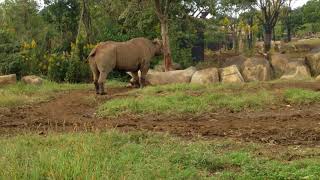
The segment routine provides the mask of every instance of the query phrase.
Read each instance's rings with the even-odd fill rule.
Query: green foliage
[[[0,74],[16,74],[18,78],[21,78],[21,76],[27,74],[27,66],[21,55],[17,53],[13,54],[0,54],[0,57],[1,55],[2,59],[0,59]]]
[[[309,0],[306,5],[302,7],[303,11],[303,14],[304,22],[309,22],[309,23],[313,22],[314,23],[318,23],[320,18],[320,1],[318,0]]]
[[[90,82],[89,81],[91,77],[91,72],[88,64],[75,58],[70,58],[67,63],[68,63],[66,72],[64,80],[71,83],[88,82]]]
[[[17,74],[18,78],[19,78],[24,74],[26,74],[27,70],[27,66],[24,60],[22,55],[19,53],[20,47],[20,46],[13,37],[13,34],[8,31],[0,30],[0,74]]]
[[[68,64],[66,56],[64,55],[51,54],[48,58],[48,78],[51,80],[59,82],[64,81],[65,77],[68,67],[69,64]]]

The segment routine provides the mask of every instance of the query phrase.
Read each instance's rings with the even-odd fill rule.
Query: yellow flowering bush
[[[31,74],[38,74],[40,73],[42,69],[41,64],[41,58],[42,60],[38,47],[37,49],[37,44],[35,40],[31,40],[31,42],[30,43],[25,41],[21,44],[21,48],[20,53],[21,54],[26,65],[27,71]]]
[[[59,82],[64,81],[66,74],[68,66],[67,57],[69,55],[65,54],[51,54],[46,56],[48,63],[48,78],[51,80]]]

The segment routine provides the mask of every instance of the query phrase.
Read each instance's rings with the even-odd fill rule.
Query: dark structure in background
[[[192,48],[192,60],[195,61],[203,61],[204,59],[204,50],[205,46],[204,39],[204,34],[203,30],[198,30],[197,34],[197,38],[195,44],[194,42],[194,46]]]

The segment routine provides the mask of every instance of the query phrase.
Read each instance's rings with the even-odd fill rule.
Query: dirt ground
[[[68,132],[105,130],[108,129],[116,129],[124,131],[138,130],[142,130],[158,132],[168,132],[172,134],[188,138],[198,136],[210,139],[213,138],[231,138],[236,140],[254,142],[283,145],[320,145],[320,103],[306,106],[294,106],[278,105],[259,111],[230,112],[223,110],[221,112],[209,113],[198,116],[188,114],[181,116],[158,115],[131,116],[109,119],[103,119],[95,117],[95,113],[97,106],[108,99],[117,98],[125,95],[131,89],[125,88],[108,89],[109,96],[95,96],[93,91],[83,90],[73,91],[60,94],[50,101],[35,105],[6,109],[0,109],[0,136],[7,136],[31,132],[42,134],[49,132]],[[293,83],[295,84],[270,85],[266,88],[279,89],[286,87],[294,87],[305,88],[320,91],[320,83]],[[87,101],[90,97],[93,97],[94,101]]]

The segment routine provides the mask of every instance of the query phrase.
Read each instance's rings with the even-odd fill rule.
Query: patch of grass
[[[284,95],[285,101],[289,102],[287,103],[302,104],[308,104],[318,102],[320,102],[320,92],[310,91],[312,90],[296,89],[289,89],[285,91]]]
[[[0,88],[0,107],[10,107],[40,102],[45,101],[51,98],[55,93],[63,91],[67,91],[85,89],[93,89],[93,84],[78,84],[62,83],[58,83],[50,81],[45,80],[42,85],[29,85],[19,82],[16,84],[7,86]],[[108,80],[106,83],[107,88],[114,88],[118,87],[125,86],[126,83],[118,81],[112,80]],[[93,99],[88,97],[88,102]]]
[[[117,80],[107,80],[106,83],[106,87],[108,88],[112,87],[110,88],[123,87],[124,87],[129,83]]]
[[[90,88],[88,84],[75,84],[61,83],[61,84],[49,81],[44,81],[44,83],[43,84],[39,86],[35,85],[28,85],[20,82],[14,85],[10,85],[2,88],[0,90],[0,107],[9,107],[38,102],[44,101],[49,99],[55,92],[71,90],[82,89],[86,89]]]
[[[106,133],[95,133],[54,135],[50,135],[46,137],[31,135],[20,136],[0,139],[0,179],[120,179],[236,179],[300,179],[304,178],[317,179],[320,177],[320,161],[319,157],[303,158],[299,160],[288,162],[283,162],[276,160],[272,160],[266,157],[256,157],[251,154],[254,149],[250,145],[241,145],[244,147],[239,147],[238,143],[226,141],[220,142],[197,141],[195,142],[186,141],[166,135],[160,135],[140,132],[126,134],[113,131]]]
[[[195,113],[201,113],[216,110],[222,108],[228,109],[234,111],[239,111],[245,108],[258,108],[271,103],[274,98],[273,95],[265,91],[260,91],[253,93],[242,92],[238,93],[219,92],[213,90],[219,88],[219,86],[215,88],[211,86],[191,85],[181,84],[178,85],[151,87],[135,92],[138,96],[134,97],[115,99],[108,101],[99,108],[98,115],[105,117],[119,116],[125,114],[158,114],[163,113],[172,114]]]

